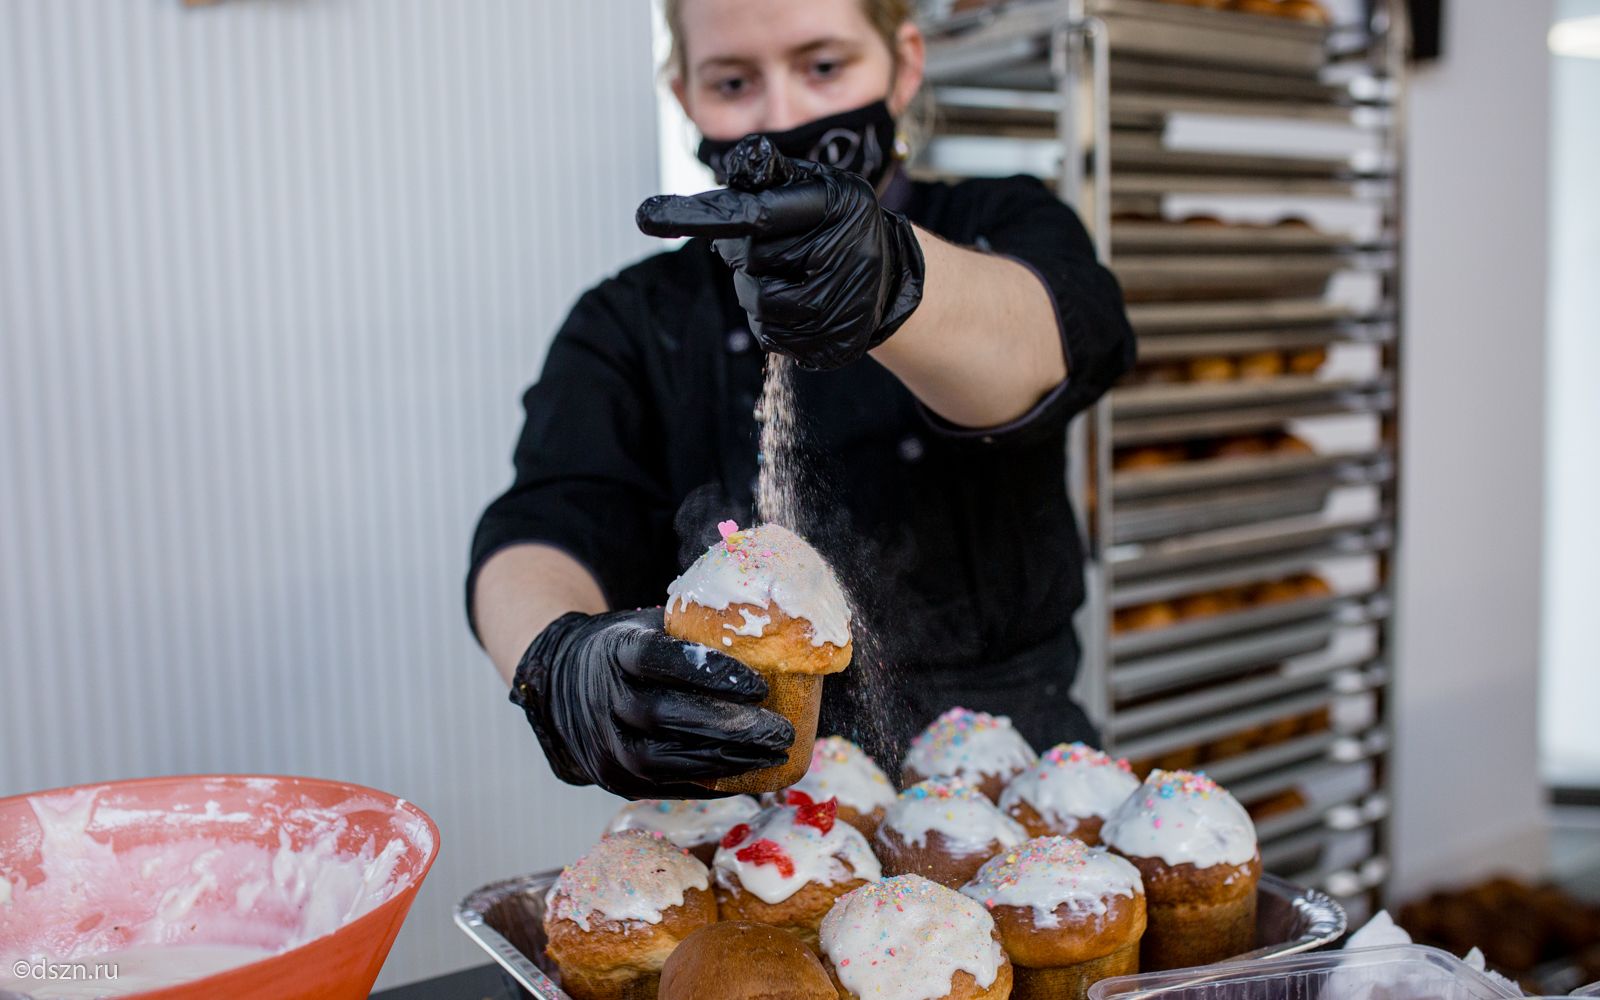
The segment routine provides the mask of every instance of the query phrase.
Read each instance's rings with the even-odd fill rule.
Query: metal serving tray
[[[1112,244],[1114,254],[1162,252],[1187,254],[1196,253],[1233,252],[1277,253],[1284,251],[1335,251],[1362,245],[1349,233],[1327,231],[1296,226],[1198,225],[1175,221],[1141,221],[1121,219],[1112,221]]]
[[[491,883],[469,894],[456,908],[455,923],[494,959],[509,977],[531,993],[535,1000],[572,1000],[559,986],[559,975],[544,954],[545,938],[542,926],[546,894],[560,872],[552,870]],[[1337,940],[1346,931],[1346,915],[1338,903],[1322,892],[1298,886],[1266,873],[1258,883],[1257,948],[1240,956],[1236,960],[1269,958],[1313,951]]]

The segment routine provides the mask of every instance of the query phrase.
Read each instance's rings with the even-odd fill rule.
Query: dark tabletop
[[[371,993],[372,1000],[521,1000],[528,995],[519,990],[505,978],[499,968],[491,963],[428,980]]]

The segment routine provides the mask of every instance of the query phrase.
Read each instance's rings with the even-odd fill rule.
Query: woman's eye
[[[837,76],[843,67],[843,62],[836,60],[820,60],[812,64],[812,74],[818,78],[829,79]]]
[[[734,77],[718,80],[713,83],[713,89],[721,96],[727,98],[737,97],[744,93],[747,87],[747,81],[743,78]]]

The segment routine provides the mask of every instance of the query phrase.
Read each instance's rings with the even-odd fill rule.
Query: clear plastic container
[[[1467,966],[1463,961],[1443,951],[1425,946],[1410,945],[1315,953],[1261,961],[1235,963],[1106,979],[1090,987],[1090,1000],[1159,998],[1163,1000],[1504,1000],[1522,995]]]

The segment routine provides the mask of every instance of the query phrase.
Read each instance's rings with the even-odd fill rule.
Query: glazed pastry
[[[661,972],[659,1000],[837,1000],[838,994],[823,965],[813,951],[793,935],[767,925],[744,921],[722,921],[699,929],[684,940],[667,960]]]
[[[881,878],[881,868],[863,836],[850,824],[837,822],[835,801],[814,802],[802,792],[789,792],[794,804],[765,807],[750,823],[736,825],[724,837],[712,863],[716,897],[721,918],[749,920],[783,928],[814,947],[818,926],[835,899],[857,886]]]
[[[838,819],[850,824],[870,839],[896,795],[895,789],[887,776],[858,745],[840,736],[830,736],[816,740],[809,770],[790,790],[803,792],[815,800],[836,799]],[[780,792],[769,796],[769,803],[779,801],[786,793]]]
[[[910,785],[935,776],[958,776],[975,785],[993,801],[997,799],[1007,783],[1036,759],[1036,753],[1013,728],[1009,718],[957,707],[946,711],[912,740],[903,768],[902,777],[905,784]]]
[[[1035,838],[987,862],[961,891],[986,906],[994,918],[1004,948],[1013,963],[1013,1000],[1084,1000],[1091,985],[1108,977],[1135,974],[1139,969],[1139,946],[1146,924],[1146,910],[1140,872],[1125,859],[1065,836]]]
[[[981,904],[957,892],[915,875],[902,875],[857,889],[841,898],[823,921],[820,938],[823,958],[843,1000],[1005,1000],[1012,995],[1012,967],[1000,944],[993,919]]]
[[[802,778],[809,764],[819,714],[824,676],[844,670],[852,656],[849,604],[836,578],[817,552],[794,532],[773,523],[741,531],[732,520],[718,524],[723,537],[669,586],[665,617],[666,632],[678,638],[719,649],[761,673],[770,690],[760,705],[789,719],[797,733],[785,764],[715,781],[713,787],[721,791],[745,792],[776,791]]]
[[[1286,579],[1267,582],[1254,587],[1250,594],[1251,603],[1257,605],[1267,605],[1294,601],[1302,598],[1302,590],[1299,584],[1292,580]]]
[[[1268,453],[1271,449],[1271,443],[1267,438],[1257,435],[1248,435],[1225,439],[1217,443],[1211,451],[1214,458],[1231,458],[1255,456]]]
[[[546,953],[560,971],[563,989],[576,1000],[652,1000],[656,995],[660,969],[681,940],[718,918],[706,866],[663,836],[635,829],[604,836],[588,853],[563,870],[548,894],[544,925],[547,941]]]
[[[678,846],[687,850],[704,863],[709,865],[720,840],[727,830],[737,823],[747,821],[759,811],[760,805],[751,797],[742,795],[710,800],[638,800],[625,804],[607,825],[606,834],[631,829],[638,829],[661,834]]]
[[[1163,467],[1183,462],[1188,456],[1182,447],[1168,446],[1150,446],[1127,449],[1120,451],[1114,457],[1113,466],[1115,471],[1124,471]]]
[[[1141,968],[1147,972],[1218,962],[1250,950],[1254,945],[1256,894],[1261,868],[1255,829],[1245,809],[1225,790],[1201,773],[1157,770],[1103,825],[1102,838],[1109,848],[1129,859],[1140,870],[1147,899],[1148,926],[1141,948]]]
[[[1112,757],[1080,742],[1053,746],[1031,767],[1011,781],[998,803],[1002,812],[1019,822],[1033,838],[1054,835],[1070,836],[1091,845],[1098,844],[1102,822],[1140,786],[1127,760]]]
[[[1228,591],[1208,591],[1183,597],[1174,602],[1177,615],[1180,619],[1185,621],[1233,612],[1243,606],[1244,602],[1241,596]]]
[[[1288,362],[1288,368],[1291,373],[1301,375],[1307,375],[1314,374],[1327,360],[1327,350],[1319,347],[1296,351],[1289,355]]]
[[[1272,452],[1281,454],[1315,455],[1315,449],[1303,439],[1291,434],[1282,434],[1272,444]]]
[[[915,873],[955,889],[972,877],[984,861],[1007,848],[1015,846],[1027,838],[1026,829],[1005,814],[976,788],[962,778],[946,776],[928,779],[902,791],[880,825],[873,842],[884,869],[890,875]]]
[[[1113,632],[1120,633],[1162,628],[1177,624],[1180,615],[1172,603],[1165,601],[1157,601],[1118,609],[1113,614]]]
[[[1275,377],[1285,372],[1286,364],[1284,355],[1278,351],[1262,351],[1241,356],[1237,363],[1238,376],[1243,379],[1254,379]]]
[[[1313,573],[1300,573],[1291,578],[1291,582],[1299,588],[1301,599],[1333,596],[1334,591],[1331,585],[1323,578]]]
[[[1189,380],[1197,382],[1231,381],[1239,375],[1238,366],[1232,358],[1219,356],[1193,358],[1188,362],[1186,370]]]
[[[1276,12],[1280,16],[1323,26],[1330,24],[1331,18],[1326,8],[1316,0],[1280,0]]]
[[[1228,9],[1236,12],[1272,16],[1277,16],[1279,0],[1229,0]]]

